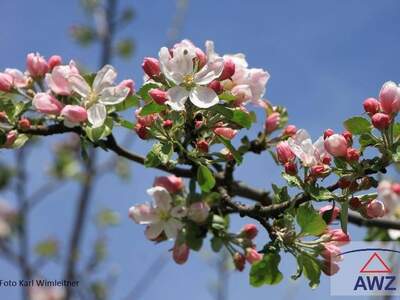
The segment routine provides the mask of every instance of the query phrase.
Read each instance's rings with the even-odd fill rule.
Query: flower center
[[[160,210],[159,215],[160,220],[165,221],[167,221],[170,217],[170,216],[169,212],[165,211],[161,211]]]
[[[182,83],[185,87],[189,89],[193,87],[194,87],[195,84],[194,79],[194,74],[188,74],[183,77],[183,81]]]
[[[86,103],[86,109],[88,109],[92,106],[97,102],[98,95],[94,92],[92,92],[88,95]]]

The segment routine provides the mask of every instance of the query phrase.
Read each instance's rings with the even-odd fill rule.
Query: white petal
[[[169,193],[165,188],[158,186],[157,186],[147,190],[147,193],[151,196],[152,196],[155,202],[155,207],[157,210],[161,210],[167,212],[170,210],[171,206],[172,199]]]
[[[183,226],[181,222],[175,219],[171,218],[164,224],[164,230],[166,235],[168,239],[173,239],[177,237],[178,232]]]
[[[189,90],[188,92],[185,88],[178,86],[177,86],[170,88],[167,92],[168,98],[169,100],[165,102],[174,110],[180,111],[185,109],[184,105],[186,101],[189,96]]]
[[[389,235],[391,239],[396,240],[399,238],[400,238],[400,230],[389,229],[388,232]]]
[[[166,77],[168,79],[173,82],[177,84],[181,83],[179,82],[175,82],[175,80],[169,68],[170,61],[171,57],[169,50],[167,47],[162,47],[159,52],[159,56],[160,66],[161,71]]]
[[[129,217],[133,219],[136,223],[141,224],[148,224],[153,223],[158,220],[153,208],[150,205],[146,204],[140,204],[138,205],[132,206],[129,210]]]
[[[208,108],[217,104],[218,104],[219,100],[218,95],[211,89],[207,87],[197,86],[191,91],[189,98],[192,103],[196,106],[200,108]]]
[[[90,123],[91,123],[93,128],[95,128],[99,127],[103,125],[107,115],[106,107],[101,103],[96,103],[87,110],[88,115],[88,119]]]
[[[173,208],[170,213],[171,215],[172,216],[179,219],[185,217],[187,213],[186,207],[181,205]]]
[[[205,85],[209,83],[220,76],[223,70],[224,66],[224,60],[220,57],[218,57],[211,61],[210,61],[198,72],[195,75],[194,81],[198,84],[203,85]]]
[[[104,89],[111,86],[116,78],[117,74],[114,68],[110,65],[105,65],[97,74],[94,80],[93,85],[93,90],[97,93],[99,93]]]
[[[103,89],[99,97],[98,101],[106,105],[114,105],[120,103],[125,100],[128,95],[130,91],[130,89],[126,87],[121,87],[115,86],[117,87],[110,87]]]
[[[86,81],[81,75],[77,74],[72,74],[68,76],[68,80],[71,86],[72,90],[78,94],[83,97],[87,97],[91,92],[91,88],[90,87]]]
[[[161,222],[157,222],[159,223],[155,223],[148,225],[145,231],[145,234],[148,239],[153,240],[157,238],[162,232],[164,228],[163,227],[164,224]]]

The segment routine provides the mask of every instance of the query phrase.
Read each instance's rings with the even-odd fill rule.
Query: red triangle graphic
[[[392,273],[392,272],[391,268],[387,266],[387,265],[381,257],[377,252],[374,252],[360,271],[360,273]],[[369,270],[368,267],[370,264],[374,259],[378,259],[383,268],[384,269],[374,270]]]

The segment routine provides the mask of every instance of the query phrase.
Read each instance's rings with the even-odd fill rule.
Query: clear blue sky
[[[341,131],[341,121],[350,116],[361,112],[363,99],[377,94],[382,83],[387,80],[399,81],[398,57],[400,52],[399,33],[399,16],[400,4],[397,0],[373,1],[358,0],[338,1],[268,1],[258,0],[206,1],[191,1],[181,36],[201,45],[208,39],[214,40],[219,53],[244,52],[251,66],[265,68],[271,75],[265,96],[274,103],[285,105],[289,110],[291,123],[307,129],[316,137],[327,127]],[[78,0],[62,1],[47,0],[35,1],[1,1],[0,38],[0,69],[12,66],[23,68],[26,53],[38,50],[42,55],[60,54],[67,60],[73,58],[94,69],[98,62],[98,48],[82,49],[72,43],[67,34],[69,27],[84,20],[84,15],[79,8]],[[127,218],[127,210],[132,204],[146,201],[145,187],[151,186],[154,176],[159,173],[132,164],[132,178],[130,184],[123,184],[113,176],[103,177],[97,185],[94,202],[91,207],[91,213],[102,207],[112,207],[122,215],[122,226],[109,231],[110,261],[118,265],[120,279],[115,288],[113,299],[122,299],[152,261],[161,253],[166,251],[170,245],[155,246],[144,239],[142,227],[134,224]],[[114,62],[122,78],[133,77],[140,86],[142,76],[140,63],[144,56],[155,56],[166,41],[166,32],[175,11],[175,2],[170,0],[138,1],[123,0],[122,4],[133,3],[137,12],[137,20],[120,36],[131,36],[136,40],[137,50],[132,60]],[[194,254],[186,265],[180,266],[169,263],[142,298],[143,300],[158,299],[213,299],[210,290],[216,273],[208,264],[204,254]],[[296,268],[286,257],[283,262],[284,282],[276,287],[252,288],[248,285],[247,272],[232,274],[230,282],[229,299],[283,299],[328,298],[329,282],[324,276],[320,288],[312,292],[302,279],[293,284],[289,278]],[[77,190],[73,184],[67,184],[34,210],[30,219],[32,240],[45,236],[57,236],[65,246],[70,229],[71,215]],[[246,180],[255,186],[268,188],[272,181],[279,181],[279,171],[265,153],[261,156],[250,155],[239,170],[238,177]],[[30,172],[34,177],[31,189],[48,179],[45,172],[49,162],[49,145],[60,138],[54,137],[33,153]],[[2,261],[0,267],[0,278],[19,278],[18,274]],[[14,299],[20,291],[0,288],[0,299]],[[94,236],[92,228],[85,236],[85,252],[91,247]],[[51,278],[60,278],[57,268],[50,264],[47,268]],[[141,153],[148,147],[136,141],[133,148]],[[361,239],[363,231],[352,228],[354,239]],[[234,230],[239,229],[241,222],[233,222]]]

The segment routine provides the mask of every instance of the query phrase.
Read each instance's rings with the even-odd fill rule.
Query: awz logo
[[[359,275],[356,280],[354,287],[354,291],[360,290],[367,291],[396,291],[395,282],[397,277],[391,273],[393,273],[391,269],[377,252],[374,252],[365,264],[360,271],[361,274],[369,274],[367,275]]]

